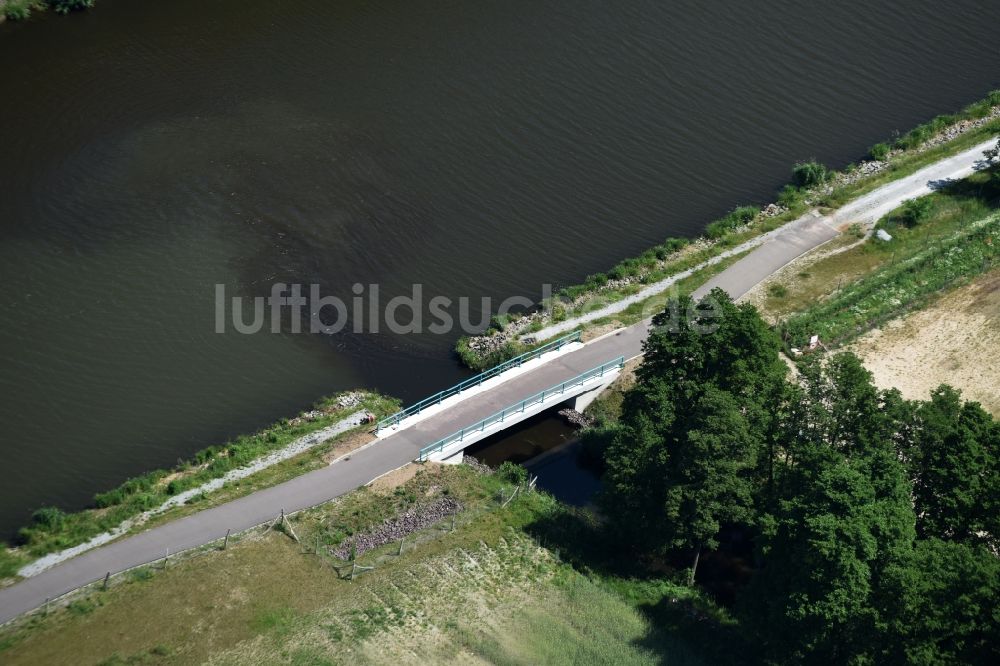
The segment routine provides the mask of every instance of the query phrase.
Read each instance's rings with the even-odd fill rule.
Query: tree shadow
[[[725,611],[685,588],[682,581],[686,578],[685,561],[644,557],[636,552],[604,521],[589,509],[564,505],[524,526],[525,531],[575,569],[594,578],[601,578],[630,602],[650,622],[651,630],[633,644],[659,656],[659,663],[747,664],[757,662],[755,650],[742,636],[737,625]],[[706,573],[728,567],[725,556],[712,553],[705,560]]]
[[[932,180],[927,183],[928,188],[935,192],[942,191],[946,191],[954,185],[957,181],[951,178],[946,178],[942,179]]]
[[[1000,180],[997,176],[1000,172],[1000,164],[994,163],[990,164],[984,161],[984,166],[978,170],[988,172],[994,176],[984,181],[980,179],[942,179],[928,182],[928,186],[936,192],[940,192],[957,199],[977,200],[993,208],[1000,207]]]

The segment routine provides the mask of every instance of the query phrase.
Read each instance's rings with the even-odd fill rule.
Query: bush
[[[604,467],[605,452],[612,442],[617,432],[617,427],[611,423],[602,427],[585,429],[581,434],[580,462],[584,465],[599,472],[603,473]]]
[[[597,274],[588,275],[585,281],[585,286],[590,289],[598,289],[604,286],[608,281],[608,275],[604,273],[595,273]]]
[[[902,206],[898,215],[899,221],[908,227],[912,227],[917,225],[925,219],[930,213],[933,207],[932,201],[925,197],[905,201]]]
[[[740,206],[735,209],[724,217],[709,224],[706,228],[706,236],[711,239],[719,239],[732,231],[753,221],[760,212],[760,209],[754,206]]]
[[[58,529],[64,524],[66,516],[63,511],[53,506],[48,506],[37,509],[32,515],[31,518],[33,524],[51,530]]]
[[[523,484],[527,481],[528,475],[527,470],[522,466],[505,460],[496,471],[496,476],[506,482],[517,485]]]
[[[788,292],[787,288],[783,285],[779,284],[771,284],[767,290],[770,296],[777,298],[782,298],[787,296]]]
[[[800,188],[809,188],[823,183],[828,179],[830,174],[828,168],[814,160],[809,162],[797,163],[793,169],[793,181],[796,186]]]
[[[32,9],[36,8],[38,0],[8,0],[3,7],[3,12],[5,17],[10,20],[25,20],[30,17]]]
[[[890,146],[883,141],[872,146],[869,151],[870,157],[874,160],[883,161],[887,158],[890,151]]]
[[[795,207],[800,202],[802,195],[798,188],[793,185],[787,185],[778,193],[777,202],[784,207],[790,209]]]
[[[48,4],[58,13],[62,14],[66,14],[72,11],[80,10],[90,8],[94,5],[94,0],[48,0]]]

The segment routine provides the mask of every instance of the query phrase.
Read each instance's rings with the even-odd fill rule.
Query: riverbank
[[[461,338],[455,351],[465,364],[477,369],[522,353],[547,337],[581,328],[605,325],[609,316],[628,309],[644,311],[634,306],[671,287],[680,281],[741,249],[746,251],[764,242],[768,234],[815,209],[828,214],[883,185],[905,177],[930,164],[967,149],[1000,132],[1000,91],[995,91],[955,115],[939,116],[888,143],[873,145],[868,159],[837,173],[812,163],[797,165],[794,174],[797,180],[783,189],[777,201],[760,208],[741,206],[729,215],[706,226],[706,235],[695,240],[671,239],[635,258],[624,260],[607,272],[589,276],[583,284],[565,288],[531,313],[516,317],[494,318],[491,329],[482,336]],[[620,323],[631,323],[631,316]]]
[[[22,21],[31,18],[34,13],[50,9],[60,14],[64,14],[93,7],[95,0],[0,0],[0,24],[5,20]]]
[[[31,523],[20,530],[18,545],[0,549],[0,579],[7,585],[18,575],[32,575],[68,558],[135,532],[236,498],[319,467],[374,439],[357,437],[372,427],[361,415],[370,414],[377,418],[393,413],[399,406],[399,402],[371,392],[347,391],[318,401],[312,408],[293,418],[283,420],[252,435],[238,437],[234,441],[205,449],[169,470],[154,470],[126,481],[117,488],[95,495],[93,508],[66,513],[55,507],[43,507],[34,512]]]

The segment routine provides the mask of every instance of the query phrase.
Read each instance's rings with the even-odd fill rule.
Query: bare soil
[[[945,295],[926,308],[889,322],[883,328],[869,332],[848,348],[861,357],[881,388],[896,387],[909,399],[927,399],[930,391],[944,382],[961,390],[965,399],[977,401],[995,416],[1000,416],[1000,365],[995,362],[1000,346],[1000,270],[995,270]]]

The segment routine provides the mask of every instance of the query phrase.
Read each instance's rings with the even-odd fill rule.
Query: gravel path
[[[926,195],[945,182],[964,178],[971,174],[983,160],[983,151],[995,145],[997,139],[991,139],[961,153],[933,164],[910,175],[882,186],[842,207],[827,217],[811,212],[790,223],[735,247],[695,267],[647,286],[635,294],[581,316],[554,324],[529,335],[540,341],[571,331],[583,324],[624,311],[630,306],[665,291],[694,272],[750,250],[756,250],[713,279],[695,293],[697,298],[717,286],[727,291],[735,300],[774,271],[806,252],[826,242],[854,223],[869,226],[907,200]]]

